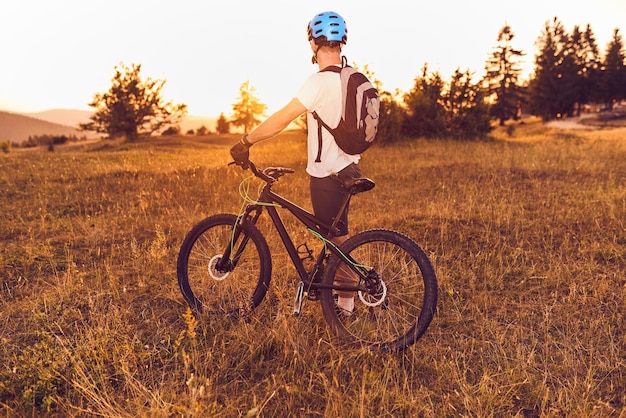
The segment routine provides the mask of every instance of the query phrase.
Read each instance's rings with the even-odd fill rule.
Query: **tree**
[[[112,85],[109,91],[105,93],[96,93],[89,106],[97,109],[89,123],[80,124],[81,130],[88,130],[107,134],[109,138],[113,138],[123,136],[129,140],[135,140],[140,136],[153,134],[171,125],[176,125],[187,114],[187,106],[183,104],[174,104],[170,101],[164,103],[161,92],[166,80],[141,79],[141,65],[132,64],[130,69],[122,63],[114,68],[116,72],[112,80]]]
[[[238,101],[233,106],[233,115],[230,121],[231,124],[235,126],[242,126],[246,133],[261,122],[260,116],[264,116],[268,106],[260,102],[258,98],[254,95],[255,89],[248,80],[240,86],[240,95]]]
[[[440,137],[446,134],[447,128],[445,110],[440,101],[445,85],[445,84],[439,72],[428,74],[428,68],[425,64],[422,70],[422,76],[415,79],[414,87],[409,92],[404,94],[404,103],[406,107],[407,114],[403,126],[403,132],[410,137]]]
[[[196,131],[196,136],[202,136],[206,135],[210,133],[208,129],[205,125],[201,125]]]
[[[491,130],[489,112],[485,99],[483,89],[478,85],[473,83],[471,79],[471,74],[469,70],[462,72],[458,68],[451,79],[447,89],[442,96],[441,101],[446,112],[447,126],[447,131],[449,135],[458,139],[467,139],[483,137]]]
[[[405,117],[405,112],[400,102],[397,98],[401,95],[399,90],[397,90],[395,96],[387,91],[382,91],[380,94],[380,119],[377,134],[378,141],[382,143],[388,143],[397,142],[403,139],[402,130]]]
[[[181,127],[172,125],[165,129],[161,134],[163,136],[171,136],[180,134],[180,128]]]
[[[487,95],[493,98],[495,98],[491,110],[492,115],[499,120],[499,125],[503,126],[506,120],[511,119],[517,120],[520,106],[523,101],[523,90],[519,83],[519,77],[522,71],[519,65],[519,59],[525,55],[522,51],[511,47],[510,43],[515,36],[508,24],[500,29],[497,40],[498,44],[486,64],[486,72],[485,81],[487,85]]]
[[[607,109],[612,110],[614,101],[618,101],[626,98],[626,66],[623,40],[617,28],[614,31],[612,40],[608,43],[607,51],[602,66],[602,98],[605,102]]]
[[[360,72],[364,75],[370,80],[372,84],[378,91],[382,91],[382,82],[375,77],[375,73],[369,69],[369,65],[367,64],[362,68],[364,69],[359,69],[356,63],[351,64],[356,70]]]
[[[406,109],[406,115],[403,126],[403,132],[410,137],[416,137],[439,138],[451,136],[458,139],[481,137],[491,130],[488,110],[483,91],[479,85],[472,83],[470,71],[463,72],[457,69],[449,84],[445,83],[438,71],[429,75],[425,64],[421,77],[416,78],[414,88],[403,96]]]
[[[230,129],[230,124],[228,120],[226,118],[222,112],[216,122],[216,130],[218,134],[224,134],[229,133]]]
[[[598,48],[595,40],[595,36],[589,23],[584,32],[581,32],[579,27],[575,26],[571,36],[571,46],[577,72],[576,89],[576,114],[580,115],[582,106],[598,99],[599,80],[600,60]]]
[[[571,62],[567,57],[569,53],[568,48],[569,41],[568,36],[561,22],[555,17],[552,22],[546,22],[542,35],[537,42],[540,51],[535,58],[535,74],[529,85],[530,97],[530,105],[532,113],[539,116],[544,120],[549,120],[568,113],[573,107],[575,100],[568,100],[567,95],[573,94],[566,88],[571,87],[570,74],[563,70],[568,70]]]

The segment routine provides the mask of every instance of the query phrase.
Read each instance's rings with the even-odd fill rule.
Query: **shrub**
[[[180,128],[177,126],[170,126],[161,134],[164,136],[171,136],[176,135],[180,133]]]

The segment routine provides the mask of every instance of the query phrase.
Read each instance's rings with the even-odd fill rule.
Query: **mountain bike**
[[[365,346],[384,351],[403,350],[416,342],[426,331],[434,316],[437,300],[437,279],[430,260],[418,244],[406,235],[387,229],[372,229],[357,233],[338,246],[331,240],[339,234],[338,224],[352,197],[374,188],[374,182],[366,178],[343,180],[335,176],[349,192],[332,224],[325,223],[306,210],[273,191],[272,187],[281,177],[295,171],[284,167],[270,167],[259,170],[251,160],[246,167],[263,182],[257,199],[248,201],[241,214],[219,214],[208,217],[194,226],[186,236],[180,248],[177,263],[178,284],[184,298],[195,314],[211,317],[247,318],[263,300],[269,288],[272,275],[272,258],[268,244],[257,223],[263,213],[267,212],[286,250],[299,278],[294,301],[293,316],[300,315],[304,300],[320,301],[324,318],[334,334],[351,345]],[[316,255],[305,243],[296,248],[279,214],[279,209],[288,211],[320,242],[321,250]],[[337,292],[353,292],[355,299],[355,310],[348,313],[337,307]],[[337,282],[336,275],[343,268],[354,278],[353,283]],[[305,269],[305,260],[313,266]]]

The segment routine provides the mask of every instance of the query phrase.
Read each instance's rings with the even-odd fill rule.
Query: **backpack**
[[[341,68],[332,65],[322,70],[340,73],[342,93],[342,114],[340,122],[336,128],[332,128],[323,121],[316,112],[311,113],[318,123],[318,153],[315,162],[321,162],[322,140],[322,126],[331,133],[340,149],[351,155],[360,154],[369,148],[374,141],[378,126],[380,105],[378,92],[367,77],[350,66],[345,65]]]

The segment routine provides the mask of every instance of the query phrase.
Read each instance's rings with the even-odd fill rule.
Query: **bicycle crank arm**
[[[334,285],[334,284],[330,285],[326,285],[317,283],[313,283],[311,288],[316,289],[331,289],[337,291],[356,292],[360,291],[362,292],[366,292],[369,290],[363,286]]]

